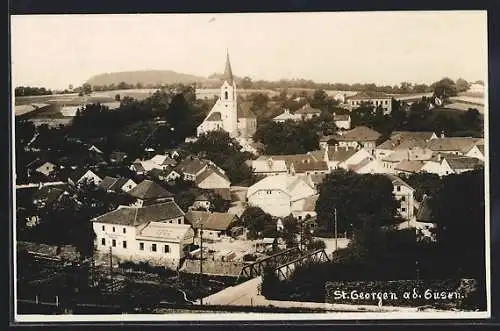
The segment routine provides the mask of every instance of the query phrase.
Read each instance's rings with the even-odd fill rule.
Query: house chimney
[[[437,157],[438,162],[441,162],[442,156],[441,158],[441,154],[438,154]]]
[[[338,145],[335,145],[335,152],[339,151],[338,150]]]

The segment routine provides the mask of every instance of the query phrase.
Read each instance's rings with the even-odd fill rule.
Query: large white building
[[[257,124],[256,117],[249,108],[239,104],[237,94],[237,90],[230,63],[229,54],[227,54],[226,65],[224,74],[223,83],[220,89],[220,94],[219,98],[202,123],[197,127],[197,135],[199,136],[207,132],[221,130],[228,132],[231,137],[251,138],[255,132]]]
[[[298,175],[280,174],[273,176],[269,176],[249,187],[247,193],[247,201],[250,206],[260,207],[264,211],[274,216],[283,217],[293,214],[297,214],[301,212],[299,206],[308,205],[300,201],[308,199],[317,194],[315,187],[311,186],[310,182],[306,176]]]
[[[124,260],[135,261],[148,261],[156,265],[160,265],[175,269],[180,265],[185,254],[185,247],[193,243],[194,232],[190,225],[184,223],[184,213],[173,200],[165,203],[143,207],[121,207],[91,220],[93,224],[93,228],[95,235],[95,248],[98,253],[105,254],[111,254]]]

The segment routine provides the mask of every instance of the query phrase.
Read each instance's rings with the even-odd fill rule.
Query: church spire
[[[224,76],[224,80],[228,82],[228,83],[232,85],[233,83],[233,75],[230,62],[228,49],[227,51],[226,63],[225,67]]]

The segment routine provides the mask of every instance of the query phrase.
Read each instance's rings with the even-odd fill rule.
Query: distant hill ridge
[[[113,84],[117,85],[122,82],[129,84],[135,84],[140,83],[146,86],[148,85],[169,84],[180,84],[203,83],[207,84],[220,82],[221,81],[217,78],[223,75],[215,74],[211,75],[210,78],[188,74],[180,73],[170,70],[139,70],[135,71],[129,71],[105,73],[96,75],[87,80],[87,83],[93,86],[100,86]]]

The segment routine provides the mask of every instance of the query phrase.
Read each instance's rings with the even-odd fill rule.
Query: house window
[[[406,212],[406,208],[402,208],[402,210],[401,208],[402,212]]]
[[[115,227],[112,227],[112,231],[115,232]]]
[[[401,186],[397,186],[396,189],[399,193],[401,190]]]
[[[178,219],[178,224],[181,224],[181,219]]]
[[[142,252],[144,249],[144,243],[140,242],[142,243],[139,243],[139,248]]]
[[[401,199],[401,201],[406,201],[406,197],[404,195]]]
[[[224,93],[226,101],[228,98],[228,92],[226,91]]]
[[[127,247],[127,242],[125,241],[123,241],[123,248],[126,249]]]
[[[170,220],[169,223],[172,224],[172,220]]]
[[[114,238],[112,241],[112,246],[115,247],[116,247],[116,241]]]
[[[152,252],[156,252],[157,251],[157,247],[156,244],[152,244],[151,246],[151,250]]]
[[[103,224],[102,229],[102,231],[105,231],[105,226]]]
[[[106,245],[106,241],[105,238],[102,238],[101,242],[102,246],[105,246]]]
[[[165,245],[164,248],[164,253],[169,253],[170,252],[170,248],[169,245]]]
[[[126,228],[123,228],[123,232],[125,235],[126,231]]]

